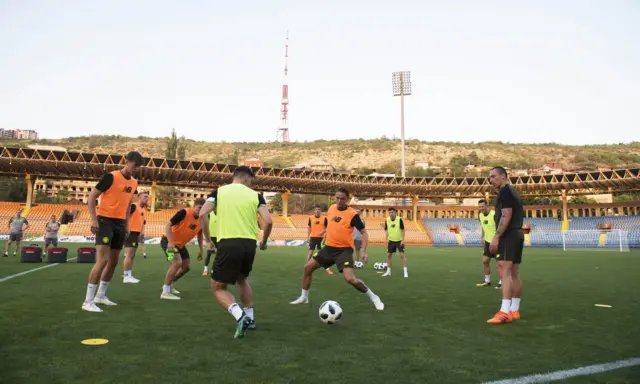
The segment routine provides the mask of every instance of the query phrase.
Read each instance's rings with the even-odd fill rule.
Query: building
[[[33,140],[38,138],[38,135],[36,131],[32,130],[16,130],[16,138],[24,140]]]
[[[539,175],[556,174],[560,174],[564,173],[562,168],[559,164],[553,163],[546,163],[546,164],[539,168],[534,171],[535,173]]]
[[[57,146],[39,145],[35,145],[31,144],[26,147],[30,149],[41,150],[60,151],[64,152],[68,150],[67,149],[63,147]]]
[[[242,161],[243,165],[251,167],[262,167],[264,166],[264,162],[258,158],[248,158]]]
[[[37,132],[33,130],[14,130],[10,129],[0,128],[0,137],[10,139],[22,139],[29,140],[38,138]]]
[[[14,138],[15,131],[11,130],[3,129],[5,128],[0,128],[0,137],[3,138],[11,139]]]
[[[387,174],[374,172],[374,173],[369,174],[368,176],[383,177],[396,177],[396,175],[394,174]]]
[[[318,162],[305,163],[301,163],[286,169],[303,170],[308,170],[326,172],[335,172],[335,168],[330,163],[322,161],[316,161]]]
[[[428,161],[424,161],[420,160],[422,161],[415,161],[414,164],[415,167],[424,169],[428,169],[430,168],[429,164],[430,165]]]

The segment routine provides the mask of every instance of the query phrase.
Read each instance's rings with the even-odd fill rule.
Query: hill
[[[552,143],[538,144],[516,144],[496,142],[468,143],[446,142],[427,142],[409,139],[406,143],[407,164],[409,175],[420,175],[422,170],[411,167],[415,161],[425,161],[438,166],[452,166],[459,174],[467,164],[482,166],[500,164],[514,168],[536,168],[548,163],[554,163],[565,169],[608,167],[617,168],[640,167],[640,141],[627,144],[575,146]],[[284,144],[272,142],[266,143],[233,143],[184,140],[183,144],[186,150],[186,158],[191,160],[230,163],[237,163],[245,158],[256,157],[262,159],[269,167],[287,167],[304,162],[325,161],[339,169],[354,170],[364,173],[375,171],[383,173],[399,173],[400,140],[384,138],[368,140],[363,139],[302,142]],[[108,136],[85,136],[60,139],[22,140],[18,141],[0,139],[0,146],[16,146],[25,147],[30,144],[62,146],[68,150],[123,154],[131,150],[139,150],[144,156],[164,157],[168,138]]]

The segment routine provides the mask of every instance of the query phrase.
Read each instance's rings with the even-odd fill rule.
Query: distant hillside
[[[514,168],[537,168],[546,163],[554,163],[563,168],[586,168],[609,167],[617,168],[640,167],[640,141],[627,144],[607,145],[573,146],[550,143],[546,144],[514,144],[495,142],[474,143],[430,142],[411,140],[406,142],[407,150],[407,166],[411,167],[415,161],[428,161],[431,165],[452,166],[459,171],[469,163],[477,166],[500,164]],[[385,173],[399,172],[400,140],[382,138],[370,140],[322,140],[287,144],[273,143],[241,143],[207,142],[188,140],[184,142],[187,159],[201,161],[235,163],[249,157],[256,157],[264,160],[267,167],[286,167],[305,162],[325,161],[340,169],[355,169],[362,172],[374,171]],[[163,157],[168,138],[160,138],[109,136],[87,136],[50,140],[17,141],[0,139],[0,146],[25,146],[32,144],[61,146],[69,150],[124,154],[131,150],[139,150],[144,156]],[[410,169],[410,173],[417,173],[417,169]]]

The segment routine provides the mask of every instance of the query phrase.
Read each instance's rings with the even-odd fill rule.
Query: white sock
[[[93,284],[89,283],[87,286],[86,296],[85,297],[85,301],[86,303],[90,303],[93,302],[95,296],[97,285],[98,284]]]
[[[377,299],[377,295],[374,294],[371,290],[367,288],[366,294],[372,302],[373,301],[376,299]]]
[[[520,303],[521,298],[512,298],[510,309],[510,311],[514,312],[519,311]]]
[[[502,285],[502,283],[501,279],[500,279],[498,284],[501,285]]]
[[[100,281],[100,282],[97,294],[96,296],[100,297],[104,297],[106,296],[106,292],[109,284],[109,282],[105,281]]]
[[[171,292],[170,291],[171,286],[166,284],[164,284],[163,287],[163,294],[167,294]]]
[[[490,282],[490,275],[485,275],[484,281],[488,283]]]
[[[245,306],[244,311],[248,317],[252,320],[254,320],[254,308],[252,307],[246,307]]]
[[[132,271],[130,270],[126,271],[125,272],[125,277],[132,277]]]
[[[304,289],[302,289],[301,297],[305,298],[303,299],[308,299],[309,291]]]
[[[407,267],[403,267],[404,275],[408,275],[408,272]]]
[[[511,301],[510,299],[503,299],[500,311],[506,313],[510,313]]]
[[[232,314],[236,320],[237,322],[242,317],[244,313],[242,309],[237,303],[232,303],[228,308],[228,312]]]
[[[208,266],[204,266],[204,271],[207,272],[208,270]]]
[[[143,256],[146,257],[148,255],[145,253],[143,253]]]
[[[390,275],[391,273],[391,267],[387,267],[387,269],[386,273]]]

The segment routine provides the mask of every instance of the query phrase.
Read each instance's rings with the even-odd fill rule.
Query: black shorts
[[[493,254],[490,251],[490,242],[486,241],[485,240],[484,245],[483,256],[488,256],[486,257],[493,258],[497,256]]]
[[[124,243],[124,247],[127,248],[132,248],[137,249],[139,244],[140,233],[138,232],[130,232],[129,236],[126,239]]]
[[[239,280],[248,277],[252,269],[257,247],[257,240],[236,238],[234,239],[223,239],[218,242],[216,258],[215,256],[211,277],[214,281],[229,284],[234,284]]]
[[[217,248],[217,238],[215,237],[211,237],[210,239],[214,246]]]
[[[519,229],[520,230],[511,230],[506,233],[500,238],[498,248],[498,256],[496,256],[496,260],[501,261],[510,261],[514,264],[520,264],[522,260],[522,256],[524,245],[524,236],[523,231]]]
[[[309,245],[309,249],[312,250],[316,249],[320,250],[323,238],[313,237],[311,237],[310,240]]]
[[[109,246],[113,250],[122,250],[125,239],[126,225],[125,220],[108,218],[106,217],[98,216],[98,231],[96,235],[96,245],[102,245]]]
[[[22,241],[23,237],[23,235],[22,233],[16,234],[13,233],[9,235],[9,241],[15,241],[17,242]]]
[[[330,267],[335,264],[339,272],[342,272],[344,268],[353,268],[354,261],[353,258],[353,248],[337,248],[329,246],[324,246],[314,258],[314,260],[320,264],[325,269]]]
[[[45,238],[45,246],[47,247],[51,245],[52,245],[55,247],[59,246],[58,245],[58,238]]]
[[[398,252],[404,252],[404,245],[400,244],[403,242],[399,241],[390,241],[389,240],[387,249],[388,253],[395,253],[397,249]]]
[[[186,246],[184,247],[175,247],[174,252],[179,254],[182,260],[190,259],[190,256]],[[164,252],[167,257],[168,257],[168,238],[164,235],[161,239],[160,244],[161,248]]]

